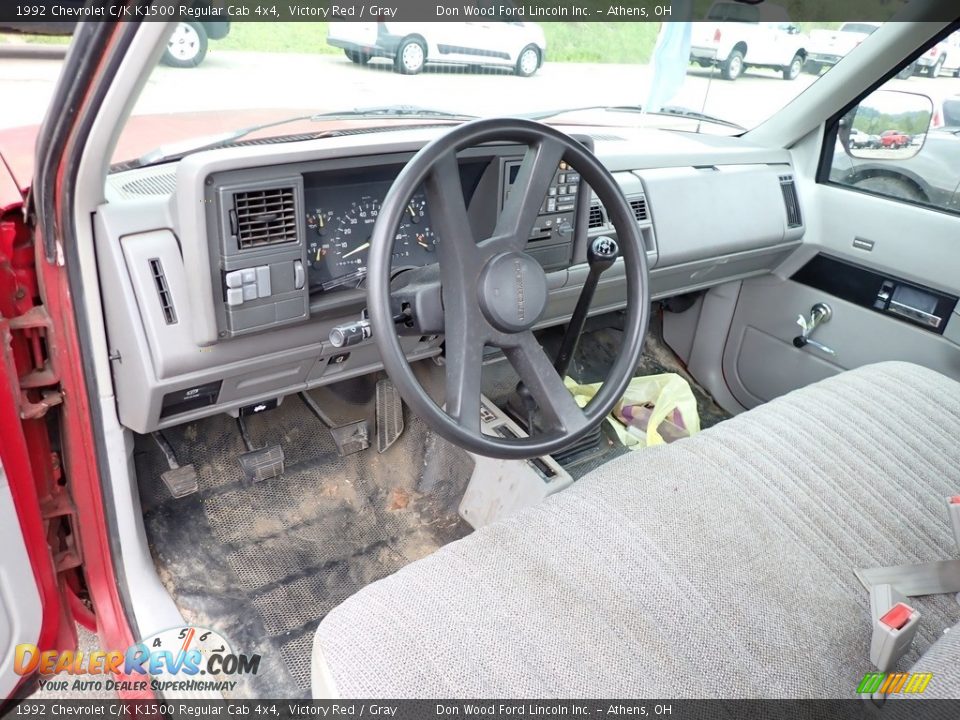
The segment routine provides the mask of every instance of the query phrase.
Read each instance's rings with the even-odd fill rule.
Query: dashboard
[[[328,341],[331,329],[364,316],[370,235],[393,180],[418,149],[445,130],[441,127],[381,131],[298,142],[233,147],[195,153],[178,162],[108,175],[105,202],[94,215],[94,229],[101,286],[119,413],[125,427],[145,433],[219,412],[239,412],[308,388],[375,371],[383,367],[372,339],[342,350]],[[631,207],[647,252],[651,298],[666,297],[770,272],[801,244],[804,229],[788,151],[752,146],[740,139],[624,128],[589,128],[560,128],[590,147],[611,172]],[[603,208],[573,168],[559,164],[530,234],[527,252],[546,269],[549,297],[539,328],[564,323],[570,317],[587,276],[586,251],[590,238],[616,234]],[[526,148],[505,142],[458,152],[461,184],[473,237],[489,237],[511,190]],[[393,276],[398,283],[407,270],[435,264],[438,246],[459,240],[437,236],[429,201],[422,190],[412,195],[393,240]],[[598,313],[622,308],[626,297],[622,260],[602,276],[591,310]],[[442,335],[401,336],[402,347],[411,361],[441,354]]]
[[[350,291],[362,293],[366,279],[371,237],[387,192],[402,168],[403,162],[370,163],[368,158],[273,167],[254,174],[248,169],[215,173],[206,182],[207,236],[216,239],[208,248],[218,342],[337,312]],[[459,164],[461,186],[470,218],[472,235],[477,238],[489,236],[520,169],[525,148],[505,145],[465,154]],[[586,196],[579,193],[580,175],[561,161],[545,196],[529,239],[529,252],[548,270],[569,265],[577,235],[577,216],[587,216]],[[445,241],[434,230],[426,194],[421,188],[406,201],[406,210],[393,238],[392,276],[437,262],[437,244]]]

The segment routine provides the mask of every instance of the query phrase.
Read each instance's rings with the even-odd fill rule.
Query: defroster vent
[[[237,238],[237,246],[241,250],[298,241],[298,236],[294,187],[236,191],[234,195],[234,207],[230,215],[233,233]]]
[[[787,224],[788,228],[796,228],[802,226],[802,220],[794,178],[790,175],[781,175],[779,179],[784,200],[787,218]]]

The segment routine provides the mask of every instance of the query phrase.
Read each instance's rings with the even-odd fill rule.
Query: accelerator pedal
[[[404,430],[403,405],[400,395],[392,381],[388,379],[381,379],[376,386],[376,418],[377,448],[379,453],[383,453],[397,440]]]
[[[179,499],[198,491],[198,479],[196,470],[193,464],[180,465],[173,449],[166,440],[160,431],[155,431],[151,436],[164,455],[169,469],[161,474],[161,478],[174,499]]]

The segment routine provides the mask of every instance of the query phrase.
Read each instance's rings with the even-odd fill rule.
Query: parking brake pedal
[[[198,491],[198,479],[194,464],[180,466],[175,453],[160,431],[151,433],[152,437],[164,455],[169,469],[161,474],[161,478],[174,498],[178,499]]]
[[[251,482],[258,482],[283,475],[285,467],[285,457],[281,445],[276,445],[260,449],[256,449],[249,437],[242,414],[236,419],[245,445],[248,451],[238,457],[238,461],[245,478]]]
[[[376,386],[376,421],[377,443],[378,452],[383,453],[397,440],[404,430],[403,403],[398,391],[392,381],[388,379],[381,379]]]

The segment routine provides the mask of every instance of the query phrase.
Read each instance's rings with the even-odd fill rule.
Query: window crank
[[[798,348],[802,348],[807,345],[814,347],[829,355],[836,355],[834,350],[814,340],[810,337],[814,330],[820,325],[829,321],[832,316],[832,310],[829,305],[822,303],[817,303],[811,309],[809,320],[802,315],[798,315],[797,324],[801,329],[801,334],[793,339],[794,346]]]

